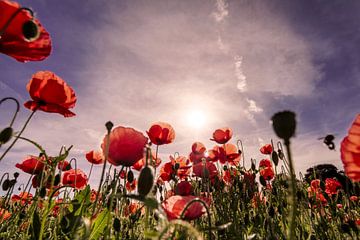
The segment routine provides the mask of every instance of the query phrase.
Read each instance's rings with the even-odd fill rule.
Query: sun
[[[203,128],[206,124],[206,115],[203,111],[199,110],[190,110],[186,115],[186,120],[188,125],[193,128],[198,129],[199,129]]]

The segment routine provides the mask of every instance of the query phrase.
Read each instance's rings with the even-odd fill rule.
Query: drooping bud
[[[273,129],[278,137],[287,141],[295,134],[296,126],[296,121],[295,117],[296,117],[295,113],[294,113],[290,111],[282,111],[284,112],[279,112],[274,115],[273,114],[272,121]]]
[[[141,171],[138,180],[138,191],[139,195],[144,197],[150,192],[154,182],[154,177],[151,168],[147,166],[145,166]]]
[[[6,127],[8,128],[4,128],[0,133],[0,147],[3,143],[4,144],[10,140],[13,134],[13,129],[10,127]]]

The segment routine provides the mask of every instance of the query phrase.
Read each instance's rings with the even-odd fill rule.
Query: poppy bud
[[[108,130],[109,133],[112,129],[114,125],[111,121],[108,121],[105,125],[107,130]]]
[[[274,162],[275,166],[277,166],[279,161],[278,155],[275,150],[274,152],[273,150],[272,155],[272,161]]]
[[[3,129],[0,134],[0,147],[3,143],[4,144],[10,140],[12,136],[13,132],[13,129],[10,127],[6,127],[8,128]]]
[[[131,183],[131,181],[132,183],[134,179],[134,175],[132,171],[130,170],[127,175],[127,181]]]
[[[273,128],[275,132],[278,137],[283,139],[286,141],[288,140],[294,135],[296,127],[296,121],[295,117],[296,117],[295,113],[294,113],[290,111],[282,111],[284,112],[279,112],[274,115],[273,114],[272,120]]]
[[[15,179],[19,177],[19,173],[17,172],[16,171],[13,175]]]
[[[34,21],[30,20],[30,21],[25,22],[22,27],[22,31],[24,38],[28,41],[32,41],[36,40],[39,36],[39,34],[38,27]]]
[[[9,179],[5,179],[2,185],[2,187],[3,191],[7,191],[10,187],[10,180]]]
[[[267,184],[265,178],[262,176],[261,175],[259,179],[261,184],[262,184],[265,188]]]
[[[153,185],[154,179],[154,177],[151,169],[147,166],[145,166],[141,171],[138,180],[138,192],[140,196],[146,196],[150,191]]]

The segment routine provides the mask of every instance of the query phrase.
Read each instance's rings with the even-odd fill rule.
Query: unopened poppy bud
[[[274,115],[273,114],[272,121],[273,129],[278,137],[283,139],[287,142],[295,133],[296,125],[296,121],[295,117],[296,117],[295,113],[294,113],[290,111],[282,111],[284,112],[279,112]]]
[[[10,140],[13,134],[13,129],[10,127],[6,127],[8,128],[3,129],[0,134],[0,145],[4,144]]]
[[[274,150],[272,153],[272,161],[274,162],[275,166],[277,166],[279,161],[279,159],[277,154]]]
[[[108,130],[109,133],[111,131],[114,125],[111,121],[107,121],[109,122],[106,122],[105,127],[106,125],[106,129]]]
[[[121,223],[119,219],[120,218],[115,218],[113,224],[114,229],[117,233],[118,232],[121,230]]]
[[[132,183],[134,179],[134,175],[132,171],[130,170],[127,175],[127,181],[131,183],[131,181]]]
[[[5,179],[2,185],[2,187],[3,191],[7,191],[10,187],[10,180],[9,179]]]
[[[30,20],[30,21],[25,22],[22,27],[22,31],[24,38],[28,41],[32,41],[36,40],[39,36],[39,34],[38,27],[34,21]]]
[[[150,192],[153,185],[154,179],[154,177],[151,168],[147,166],[145,166],[141,171],[138,180],[138,192],[140,196],[145,196]]]

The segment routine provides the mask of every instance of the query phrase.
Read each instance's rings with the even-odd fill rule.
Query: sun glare
[[[206,123],[206,116],[204,113],[204,112],[197,110],[191,110],[191,111],[187,113],[187,123],[192,127],[198,129],[203,128]]]

